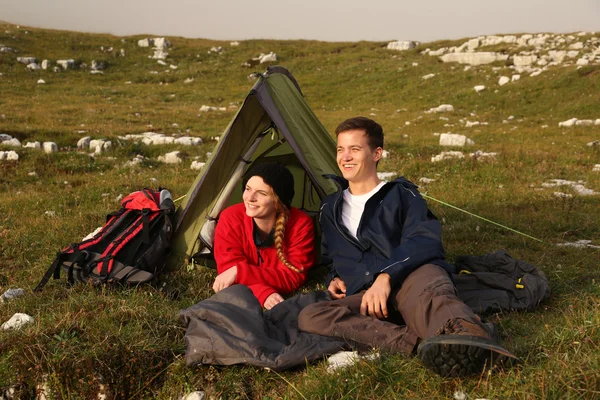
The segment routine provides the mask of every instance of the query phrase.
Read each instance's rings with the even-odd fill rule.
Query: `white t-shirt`
[[[381,189],[385,183],[383,180],[374,189],[367,193],[362,195],[354,195],[350,193],[349,189],[343,190],[342,223],[350,232],[353,237],[357,239],[357,232],[364,209],[366,202],[376,193]]]

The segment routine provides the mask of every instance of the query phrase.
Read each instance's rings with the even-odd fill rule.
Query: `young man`
[[[480,372],[493,362],[504,362],[517,358],[494,341],[476,314],[457,297],[454,285],[449,274],[453,270],[446,261],[441,239],[441,226],[413,184],[402,177],[388,183],[380,181],[377,176],[377,165],[382,156],[384,135],[381,126],[374,121],[364,117],[355,117],[342,122],[337,128],[337,162],[344,178],[334,177],[340,188],[338,192],[325,198],[321,204],[322,254],[333,262],[327,285],[333,301],[311,304],[299,314],[299,328],[312,333],[343,338],[354,345],[376,347],[384,351],[411,355],[419,342],[417,352],[424,365],[443,376],[461,376]],[[390,322],[393,317],[400,318],[401,325]]]

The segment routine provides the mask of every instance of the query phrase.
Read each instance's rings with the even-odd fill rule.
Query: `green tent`
[[[285,164],[294,175],[295,195],[292,205],[312,215],[318,215],[321,198],[337,189],[331,180],[324,178],[324,174],[339,174],[335,156],[336,148],[335,142],[306,103],[295,79],[284,67],[271,67],[260,76],[239,110],[222,135],[210,158],[197,177],[178,210],[176,231],[173,242],[174,255],[202,260],[202,255],[211,254],[214,231],[219,213],[228,206],[241,201],[241,178],[251,166],[258,163],[276,161]]]

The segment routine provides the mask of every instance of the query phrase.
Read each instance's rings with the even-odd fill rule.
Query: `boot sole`
[[[444,377],[462,377],[479,374],[485,369],[490,369],[500,366],[510,366],[518,362],[518,358],[501,346],[495,344],[489,339],[473,336],[451,335],[440,335],[428,339],[420,344],[418,354],[425,367]]]

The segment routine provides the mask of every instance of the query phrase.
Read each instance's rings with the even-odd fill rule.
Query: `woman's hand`
[[[217,276],[213,285],[213,290],[217,293],[222,290],[234,284],[237,277],[237,266],[233,266],[225,271],[221,274]]]
[[[275,293],[277,292],[273,293],[267,297],[264,303],[264,308],[268,310],[272,308],[276,305],[284,301],[283,297],[277,293]]]

